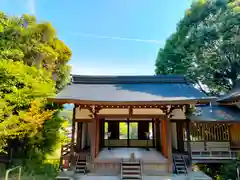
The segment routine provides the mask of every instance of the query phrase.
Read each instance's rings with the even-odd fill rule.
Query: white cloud
[[[30,14],[35,15],[36,15],[36,0],[26,0],[27,2],[27,7]]]
[[[146,43],[159,44],[163,44],[164,42],[160,40],[143,39],[137,38],[130,38],[124,37],[112,36],[100,35],[88,33],[84,33],[78,32],[79,33],[74,33],[75,36],[81,36],[94,38],[103,39],[119,40],[124,41],[132,41]]]

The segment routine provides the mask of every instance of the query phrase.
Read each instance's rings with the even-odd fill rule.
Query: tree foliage
[[[183,19],[178,23],[176,32],[167,40],[165,46],[159,50],[156,62],[156,74],[181,74],[185,75],[196,82],[197,85],[203,90],[208,91],[213,95],[225,92],[233,87],[240,74],[240,45],[240,0],[235,1],[219,0],[214,1],[210,0],[200,0],[198,1],[194,1],[190,9],[187,10]]]
[[[228,91],[233,87],[238,79],[240,79],[240,0],[199,0],[194,2],[186,12],[184,18],[178,23],[176,32],[172,34],[166,42],[165,46],[159,50],[156,62],[156,74],[182,74],[195,81],[199,88],[206,91],[210,94],[215,95]],[[201,166],[201,170],[215,178],[220,179],[236,179],[236,162],[230,164],[218,165],[205,165]]]
[[[25,65],[33,66],[46,69],[52,76],[56,83],[57,91],[65,86],[69,79],[70,66],[67,64],[71,56],[71,51],[62,41],[57,38],[55,30],[50,23],[37,23],[36,19],[32,16],[24,15],[20,18],[14,17],[10,17],[4,14],[5,13],[0,13],[0,59],[4,59],[16,61],[23,61]]]
[[[63,42],[57,38],[56,32],[50,23],[37,23],[36,19],[32,16],[24,15],[20,18],[16,17],[10,17],[0,12],[0,102],[0,151],[4,149],[11,142],[22,142],[24,153],[29,152],[37,153],[37,151],[41,152],[41,158],[43,158],[45,152],[49,152],[55,144],[61,137],[59,131],[63,126],[63,119],[58,115],[61,107],[54,104],[47,103],[46,98],[53,95],[64,87],[69,80],[70,66],[67,64],[71,56],[71,51]],[[15,148],[20,150],[20,147]]]

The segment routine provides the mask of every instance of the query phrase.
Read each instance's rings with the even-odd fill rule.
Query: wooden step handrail
[[[120,174],[121,172],[120,176],[120,180],[124,179],[123,178],[123,175],[122,168],[124,160],[125,159],[121,158],[121,162],[120,167],[121,165],[120,169],[121,167],[121,171]]]
[[[63,161],[64,157],[68,156],[70,155],[73,150],[74,152],[74,148],[76,144],[77,143],[67,143],[69,144],[62,145],[61,149],[61,153],[59,166],[60,170],[63,170]]]
[[[141,180],[143,180],[143,166],[142,168],[143,164],[143,160],[140,160],[140,168],[141,176]]]

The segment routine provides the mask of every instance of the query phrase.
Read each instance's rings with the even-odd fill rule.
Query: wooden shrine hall
[[[73,75],[71,84],[67,85],[63,90],[54,97],[48,100],[60,104],[74,104],[72,126],[72,143],[67,146],[70,154],[63,154],[63,159],[69,157],[73,165],[78,159],[85,158],[89,167],[89,171],[97,171],[105,168],[106,172],[111,168],[115,173],[120,173],[120,161],[127,159],[134,153],[135,157],[141,160],[143,167],[143,171],[148,172],[152,170],[160,169],[160,171],[173,172],[173,153],[178,152],[183,152],[188,156],[191,162],[191,140],[190,129],[191,124],[188,115],[196,105],[205,105],[209,106],[209,102],[215,98],[206,96],[205,94],[194,87],[191,82],[182,76],[167,75],[153,76],[93,76]],[[185,141],[183,137],[186,137]]]

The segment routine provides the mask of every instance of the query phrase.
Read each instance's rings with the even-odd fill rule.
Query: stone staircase
[[[86,173],[86,171],[87,167],[86,169],[87,163],[86,158],[80,158],[80,157],[79,155],[76,161],[75,173],[84,174]]]
[[[121,180],[142,180],[142,173],[141,162],[137,160],[132,161],[126,160],[122,160],[121,165]]]
[[[173,164],[176,174],[183,174],[187,175],[188,173],[188,171],[185,159],[182,155],[174,155],[173,158]]]

